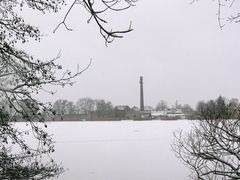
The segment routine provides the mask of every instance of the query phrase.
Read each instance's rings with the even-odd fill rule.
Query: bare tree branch
[[[221,30],[227,23],[239,23],[240,21],[239,3],[240,3],[239,1],[231,0],[216,0],[213,2],[216,2],[218,7],[217,8],[217,18],[218,24]],[[189,3],[192,4],[197,1],[199,0],[193,0]],[[236,11],[238,12],[235,12]]]
[[[69,14],[75,5],[82,5],[90,14],[91,15],[87,22],[89,23],[93,18],[94,20],[98,26],[99,27],[100,33],[105,40],[106,44],[111,43],[114,39],[115,38],[122,38],[124,33],[125,34],[132,31],[131,22],[127,30],[115,30],[107,29],[105,26],[108,22],[101,17],[99,15],[109,10],[114,11],[122,11],[134,6],[137,1],[138,0],[125,0],[121,1],[117,0],[102,0],[100,1],[104,7],[103,9],[97,10],[94,8],[95,2],[94,0],[74,0],[64,17],[62,22],[60,22],[53,32],[55,33],[60,26],[64,25],[66,29],[71,31],[72,29],[67,26],[66,22]]]

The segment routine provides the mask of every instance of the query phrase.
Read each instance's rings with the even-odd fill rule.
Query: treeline
[[[230,99],[220,96],[217,99],[204,102],[205,101],[198,101],[195,111],[190,105],[186,104],[181,105],[177,103],[173,106],[169,106],[167,102],[163,100],[159,101],[155,108],[148,106],[144,107],[146,111],[164,111],[169,114],[174,113],[181,113],[187,115],[192,119],[239,119],[240,109],[239,100],[235,98]],[[101,99],[93,99],[86,97],[78,99],[76,102],[74,102],[62,99],[57,100],[53,103],[52,108],[53,114],[58,116],[71,115],[82,115],[82,119],[89,118],[95,119],[98,118],[124,118],[128,116],[133,116],[134,111],[135,112],[140,110],[136,107],[122,106],[115,106],[109,101]],[[14,110],[10,104],[8,104],[4,101],[0,101],[0,116],[7,116],[11,117],[14,115],[18,115],[18,107],[21,107],[25,112],[34,113],[36,109],[33,109],[34,105],[27,102],[23,100],[16,105]],[[47,116],[48,112],[43,111],[42,116]],[[117,109],[120,107],[121,109]],[[21,118],[24,119],[24,117]]]
[[[54,110],[56,115],[65,115],[70,114],[68,115],[81,114],[85,114],[94,113],[100,116],[108,115],[112,113],[114,108],[111,102],[100,99],[83,98],[79,98],[75,103],[71,101],[60,99],[54,102],[53,106],[53,110]]]
[[[171,113],[177,112],[180,110],[181,113],[188,115],[192,115],[193,119],[239,119],[240,113],[240,105],[239,100],[235,98],[230,99],[220,96],[217,99],[204,102],[205,101],[198,101],[195,111],[190,105],[186,104],[182,105],[177,103],[173,106],[169,107],[166,101],[162,100],[158,102],[155,108],[149,107],[151,106],[146,106],[145,111],[165,111]],[[140,110],[136,107],[121,106],[126,109],[118,109],[109,101],[101,99],[93,99],[87,97],[81,98],[74,102],[66,100],[60,99],[54,102],[52,108],[53,114],[61,116],[66,115],[92,115],[90,116],[82,116],[87,118],[91,117],[93,118],[106,117],[119,117],[120,113],[124,118],[129,113],[138,111]],[[0,101],[0,116],[7,116],[11,117],[14,115],[18,115],[18,107],[20,107],[26,112],[32,113],[36,113],[33,108],[34,106],[33,104],[29,104],[28,101],[22,101],[17,104],[14,108],[9,104],[4,101]],[[40,114],[43,116],[47,115],[47,112]]]
[[[239,100],[235,98],[230,99],[230,100],[224,97],[220,96],[215,100],[210,100],[206,102],[202,101],[197,102],[196,111],[188,104],[184,104],[182,105],[177,103],[173,106],[169,106],[167,102],[163,100],[159,101],[155,108],[148,106],[145,107],[145,110],[150,111],[175,111],[179,110],[184,114],[196,115],[204,119],[212,118],[216,119],[223,118],[227,119],[234,118],[238,117],[239,104]],[[102,116],[109,115],[113,114],[115,108],[111,102],[101,99],[93,99],[87,97],[78,99],[76,102],[60,99],[53,103],[53,109],[55,114],[58,115],[90,114],[94,114],[98,116]],[[135,111],[140,110],[136,107],[129,108]]]
[[[202,101],[198,102],[197,107],[196,109],[198,114],[201,119],[209,120],[210,119],[239,119],[240,109],[240,107],[239,100],[235,98],[230,99],[230,100],[224,97],[220,96],[215,100],[211,100],[206,102]]]
[[[78,114],[85,114],[94,113],[100,115],[104,115],[113,113],[115,108],[111,102],[110,101],[106,101],[102,99],[92,99],[88,97],[78,99],[76,102],[60,99],[54,102],[53,107],[53,109],[57,115],[64,115],[71,114],[69,115]],[[162,100],[157,103],[156,107],[146,106],[145,105],[145,110],[148,111],[173,111],[180,110],[182,113],[187,114],[194,114],[195,110],[188,104],[181,105],[176,103],[175,105],[170,107],[166,101]],[[132,107],[127,106],[134,111],[138,111],[140,110],[136,106]]]

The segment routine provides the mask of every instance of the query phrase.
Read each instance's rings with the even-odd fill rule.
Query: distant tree
[[[238,106],[239,104],[239,100],[237,98],[233,98],[229,100],[229,105],[232,106]]]
[[[215,100],[211,100],[206,103],[205,103],[202,101],[199,102],[197,106],[197,113],[200,115],[201,119],[216,119],[214,120],[221,119],[234,119],[239,117],[235,115],[238,115],[239,105],[238,100],[234,99],[228,100],[225,98],[221,96],[220,96]]]
[[[204,101],[200,101],[197,103],[196,110],[197,114],[200,115],[202,111],[204,111],[205,106],[205,102]]]
[[[56,101],[55,101],[53,105],[53,109],[57,115],[63,115],[67,113],[66,104],[67,104],[67,100],[64,100],[60,99]]]
[[[79,99],[76,103],[76,109],[79,114],[89,114],[89,113],[94,111],[95,105],[95,101],[93,99],[89,98],[83,98]]]
[[[112,103],[108,101],[109,102],[105,102],[104,100],[95,100],[95,110],[96,114],[100,117],[103,117],[112,113],[113,113],[113,107]]]
[[[76,109],[74,103],[70,101],[61,99],[60,99],[56,101],[55,101],[53,105],[53,109],[57,115],[75,114],[76,113]]]
[[[239,115],[240,111],[239,113],[240,104],[238,99],[236,98],[232,98],[228,103],[228,107],[231,112],[230,113],[232,117],[230,118],[234,119],[238,119],[239,117]]]
[[[68,101],[67,106],[67,114],[71,114],[70,115],[78,113],[77,112],[76,107],[72,101]]]
[[[199,109],[201,120],[195,123],[193,128],[190,132],[186,133],[182,131],[175,133],[175,141],[172,146],[175,153],[193,172],[192,177],[194,179],[199,179],[203,180],[208,179],[240,179],[240,168],[239,164],[240,160],[239,158],[240,146],[240,124],[239,115],[240,109],[239,105],[236,100],[232,100],[228,101],[227,99],[220,96],[218,99],[199,104]]]
[[[168,105],[166,101],[162,100],[157,104],[156,109],[158,111],[163,111],[167,109],[168,107]]]
[[[181,111],[185,114],[194,114],[195,112],[192,107],[188,104],[185,104],[181,106]]]

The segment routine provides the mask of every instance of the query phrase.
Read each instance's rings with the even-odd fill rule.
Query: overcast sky
[[[67,23],[74,31],[67,31],[63,26],[53,35],[53,30],[62,19],[67,7],[57,14],[48,14],[43,16],[25,11],[27,20],[40,27],[45,35],[40,43],[32,42],[26,45],[25,49],[36,57],[51,59],[61,50],[62,55],[58,62],[68,69],[75,71],[78,63],[83,68],[93,59],[91,67],[83,74],[77,78],[74,87],[57,88],[57,93],[53,96],[46,94],[39,96],[43,100],[53,101],[60,98],[75,101],[80,98],[87,97],[109,100],[115,105],[134,105],[139,106],[139,77],[144,76],[144,87],[145,105],[155,106],[160,100],[168,101],[169,105],[174,104],[176,100],[182,104],[188,103],[194,107],[199,100],[209,100],[221,95],[231,98],[233,97],[240,98],[240,85],[239,81],[240,73],[240,55],[239,51],[240,43],[240,24],[229,24],[221,30],[218,25],[217,16],[217,3],[210,1],[200,1],[191,5],[189,0],[169,0],[165,1],[149,0],[140,0],[135,7],[123,12],[109,14],[107,18],[111,27],[123,29],[127,28],[131,20],[134,31],[128,34],[122,39],[117,39],[107,47],[94,22],[87,24],[87,20],[89,16],[81,6],[75,7],[68,18]]]

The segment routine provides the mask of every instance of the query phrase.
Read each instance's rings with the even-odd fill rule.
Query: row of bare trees
[[[53,105],[53,109],[58,115],[71,114],[87,114],[94,111],[106,111],[113,110],[113,105],[110,101],[106,101],[101,99],[93,99],[86,97],[85,98],[81,98],[76,101],[76,103],[73,102],[68,100],[60,99],[54,102]],[[195,112],[191,106],[187,104],[181,105],[182,104],[178,104],[177,107],[173,107],[176,109],[176,108],[181,110],[183,113],[188,114],[194,114]],[[158,111],[164,111],[172,108],[169,107],[166,101],[161,100],[157,105],[155,109],[153,108],[151,109]]]
[[[106,101],[102,99],[101,99],[81,98],[79,99],[78,99],[76,103],[75,103],[71,101],[60,99],[54,102],[53,107],[54,112],[58,115],[62,115],[71,114],[69,115],[76,114],[86,114],[95,113],[100,116],[106,115],[112,112],[114,108],[111,102],[110,101]]]

